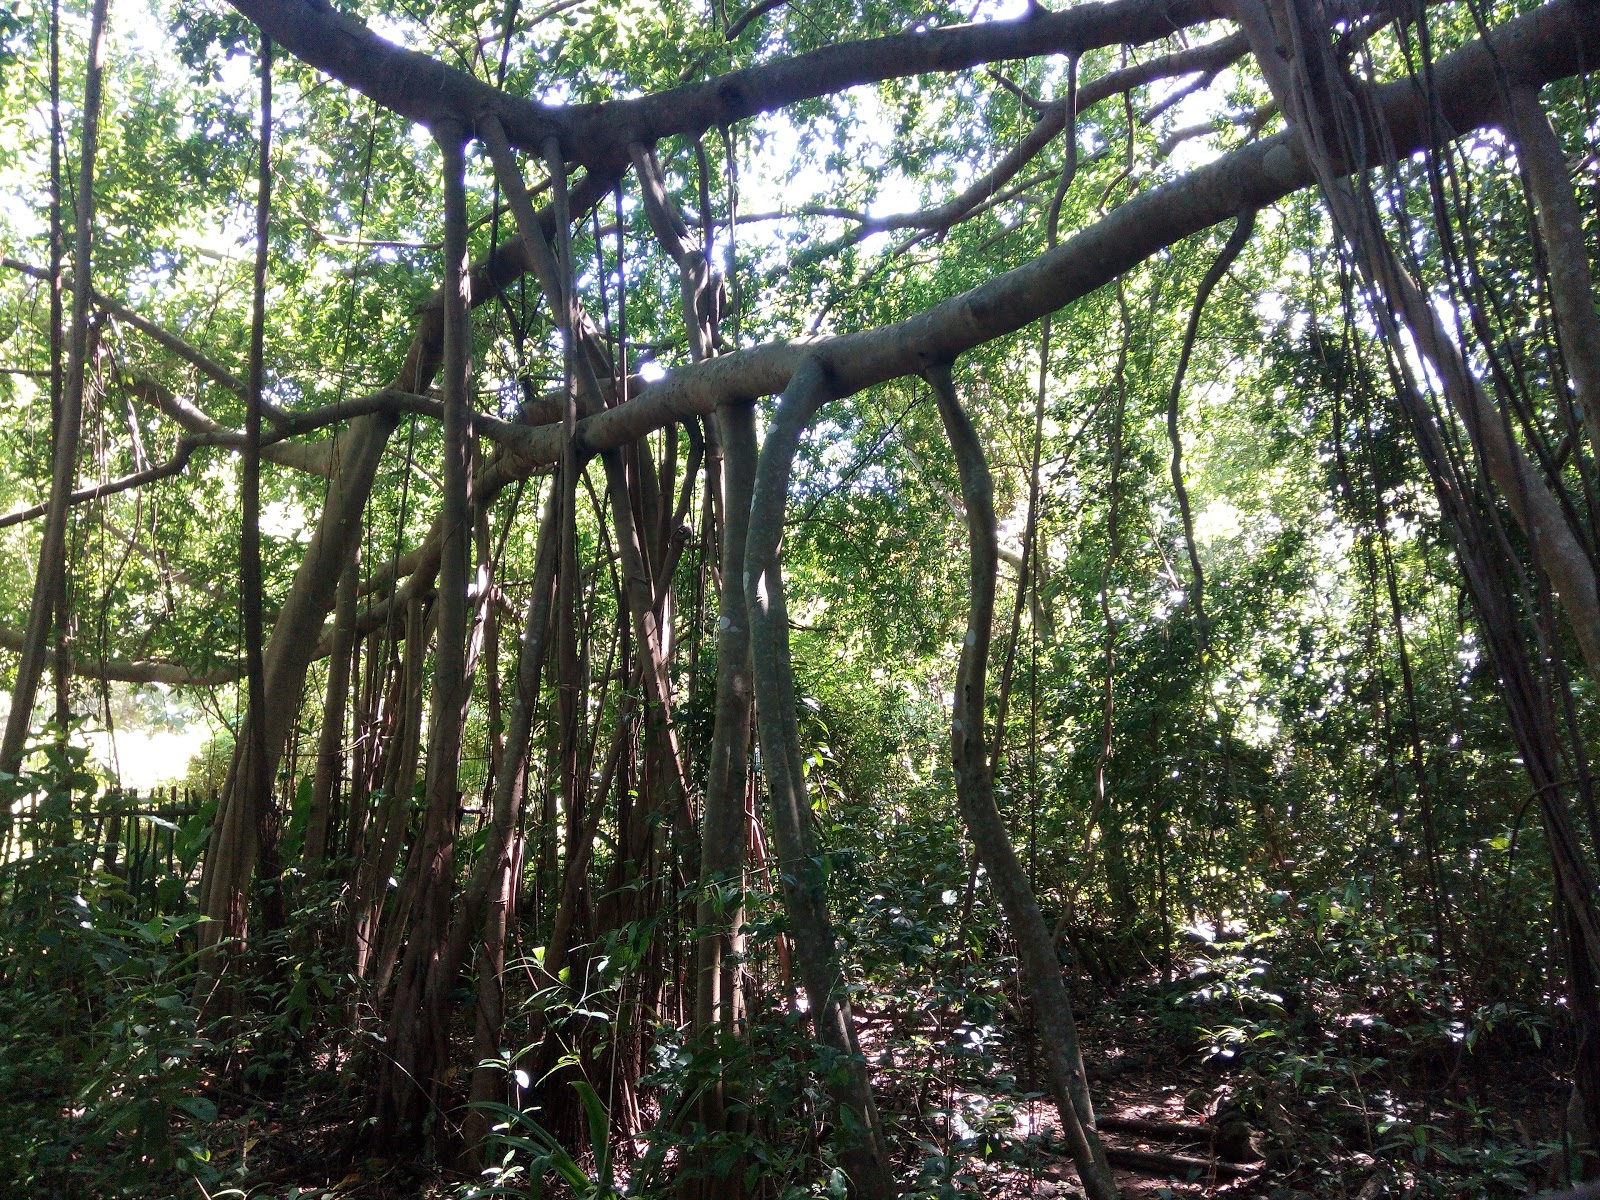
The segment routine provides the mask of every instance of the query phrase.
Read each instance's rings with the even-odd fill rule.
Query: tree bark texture
[[[722,447],[724,510],[727,514],[722,539],[720,610],[717,625],[716,707],[703,802],[701,828],[700,897],[697,906],[695,1029],[701,1036],[732,1035],[741,1016],[737,960],[743,949],[745,847],[748,836],[745,801],[753,701],[748,610],[742,580],[757,453],[754,404],[728,404],[717,412]],[[708,1130],[723,1127],[725,1084],[719,1079],[708,1088],[701,1113]]]

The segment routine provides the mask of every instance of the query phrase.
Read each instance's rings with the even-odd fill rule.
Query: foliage
[[[212,1180],[206,1127],[218,1117],[216,1103],[203,1092],[202,1064],[210,1049],[186,989],[195,913],[158,911],[142,920],[131,914],[123,879],[96,866],[93,843],[77,839],[74,822],[97,794],[92,777],[83,772],[84,750],[51,744],[41,771],[4,780],[13,852],[0,870],[5,903],[0,909],[0,1033],[0,1152],[14,1185],[40,1196],[154,1196],[190,1176]]]
[[[148,903],[95,844],[99,791],[76,744],[48,743],[6,790],[0,900],[0,1158],[40,1195],[166,1195],[192,1178],[248,1191],[273,1167],[331,1185],[376,1124],[401,989],[441,956],[411,950],[428,930],[464,965],[426,993],[444,1044],[421,1144],[381,1147],[448,1178],[481,1020],[501,1003],[489,1168],[475,1194],[674,1195],[733,1174],[761,1200],[842,1194],[844,1129],[827,1088],[851,1066],[815,1038],[780,880],[818,877],[902,1181],[929,1200],[1004,1190],[1055,1152],[1030,1130],[1044,1085],[1015,936],[956,806],[949,719],[970,594],[962,485],[925,380],[910,374],[829,403],[800,440],[781,543],[813,857],[796,864],[774,847],[760,744],[732,790],[753,817],[740,878],[704,881],[699,857],[717,711],[724,513],[714,423],[688,411],[621,451],[673,707],[650,695],[601,460],[584,463],[572,520],[572,611],[523,637],[547,481],[479,424],[470,690],[444,846],[424,845],[436,675],[443,434],[430,381],[411,380],[360,519],[358,629],[347,696],[326,707],[332,640],[310,615],[317,664],[267,699],[288,732],[268,811],[233,826],[227,850],[263,843],[221,1023],[202,1025],[196,906],[242,724],[240,389],[251,342],[258,31],[214,0],[117,0],[95,177],[94,288],[204,352],[205,370],[118,315],[93,322],[80,484],[141,473],[173,452],[185,412],[216,424],[182,473],[74,507],[64,644],[87,679],[64,689],[67,708],[142,729],[207,719],[219,733],[186,776],[208,803],[185,822]],[[1534,1081],[1573,1075],[1578,1023],[1546,843],[1496,661],[1445,506],[1396,391],[1411,351],[1387,344],[1320,203],[1298,194],[1269,207],[1197,320],[1185,384],[1172,393],[1192,303],[1227,234],[1220,227],[1165,246],[1050,318],[961,352],[955,377],[992,469],[1001,563],[989,680],[996,800],[1073,986],[1092,1062],[1136,1028],[1169,1081],[1203,1071],[1212,1112],[1231,1104],[1268,1144],[1272,1180],[1330,1195],[1367,1173],[1420,1196],[1518,1194],[1561,1175],[1560,1099]],[[1070,90],[1225,34],[1211,22],[1140,44],[867,82],[657,143],[665,191],[714,270],[724,355],[903,323],[1030,263],[1059,241],[1182,197],[1196,167],[1280,129],[1281,115],[1247,58],[1087,104],[1014,181],[946,229],[889,227],[972,186]],[[444,266],[437,150],[428,130],[289,55],[278,55],[265,302],[264,398],[296,415],[378,393],[437,331]],[[1038,19],[1037,6],[830,0],[776,3],[363,1],[335,6],[381,35],[524,99],[604,105],[666,90],[864,38]],[[1594,458],[1520,165],[1496,129],[1373,173],[1393,236],[1593,556]],[[26,266],[48,263],[51,216],[71,227],[83,82],[83,4],[0,4],[0,244]],[[624,385],[733,368],[691,364],[679,278],[632,179],[573,219],[574,291]],[[465,187],[475,279],[470,381],[473,411],[523,426],[568,384],[563,338],[532,277],[503,278],[518,228],[484,156],[472,150]],[[1508,578],[1553,725],[1589,868],[1600,839],[1585,763],[1600,709],[1512,496],[1472,496]],[[51,478],[49,288],[8,265],[0,279],[0,512],[37,505]],[[1393,82],[1532,5],[1448,5],[1337,31],[1350,76]],[[268,622],[304,601],[303,558],[337,484],[267,457],[261,591]],[[504,879],[473,912],[522,650],[570,635],[544,662]],[[696,1031],[695,964],[708,888],[717,919],[743,908],[739,1025]],[[1576,184],[1593,185],[1596,120],[1585,77],[1542,94]],[[37,553],[37,521],[0,529],[0,605],[20,627]],[[353,434],[341,420],[272,445],[338,456]],[[1474,465],[1478,434],[1437,404],[1450,455]],[[187,672],[206,685],[134,688],[102,678]],[[235,1119],[263,1149],[217,1161]],[[559,912],[570,920],[566,960],[545,962]],[[501,911],[503,972],[482,946]],[[62,42],[62,83],[49,94],[50,39]]]

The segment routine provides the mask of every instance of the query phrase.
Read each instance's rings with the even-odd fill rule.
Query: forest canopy
[[[1590,263],[1600,241],[1599,9],[1589,0],[1132,0],[907,4],[894,0],[500,0],[17,0],[0,10],[0,964],[0,1192],[49,1196],[845,1196],[1522,1196],[1600,1173],[1600,816],[1589,762],[1600,726],[1600,324]]]

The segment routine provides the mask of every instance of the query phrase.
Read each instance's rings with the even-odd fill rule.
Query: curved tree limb
[[[201,442],[191,435],[180,438],[172,456],[164,462],[138,472],[73,492],[67,498],[67,504],[74,506],[174,476],[182,472]],[[47,515],[51,507],[51,502],[44,502],[22,510],[18,510],[0,517],[0,528],[10,527]]]
[[[780,392],[806,355],[824,351],[835,365],[835,383],[850,392],[920,370],[925,358],[949,357],[1017,329],[1082,297],[1159,250],[1252,208],[1264,207],[1316,180],[1293,132],[1284,132],[1252,144],[1124,203],[1041,257],[898,323],[865,332],[807,342],[774,342],[680,367],[656,383],[631,382],[631,400],[580,419],[577,436],[588,451],[624,444],[672,421],[707,415],[734,398]],[[1438,115],[1459,135],[1501,120],[1494,84],[1498,64],[1513,81],[1536,85],[1575,73],[1586,66],[1584,45],[1600,43],[1600,9],[1572,0],[1554,0],[1497,28],[1490,36],[1440,58],[1433,66]],[[1394,152],[1405,156],[1428,143],[1426,111],[1410,81],[1373,88],[1369,108],[1386,127]],[[485,303],[530,267],[520,240],[504,243],[472,272],[472,302]],[[395,386],[414,396],[435,368],[439,344],[437,305],[428,304]],[[556,462],[560,449],[559,425],[528,428],[513,462],[492,469],[507,478]],[[212,432],[222,427],[150,381],[141,381],[140,394],[193,430]],[[427,564],[426,548],[402,555],[399,576]],[[359,421],[340,443],[344,460],[360,445]],[[391,585],[397,573],[379,571],[363,590]],[[1377,139],[1370,139],[1367,163],[1343,163],[1344,170],[1378,162]],[[382,411],[369,418],[392,428],[393,415]],[[339,578],[337,568],[329,575],[319,558],[318,577]],[[304,449],[291,443],[265,451]]]
[[[855,1030],[837,942],[825,897],[826,861],[816,847],[800,742],[789,643],[789,625],[779,553],[793,460],[802,432],[821,407],[838,396],[825,366],[813,357],[797,370],[767,430],[755,476],[743,568],[743,575],[763,771],[767,779],[773,831],[781,862],[779,882],[817,1037],[840,1057],[826,1084],[834,1102],[852,1116],[839,1124],[847,1130],[840,1154],[851,1177],[852,1194],[871,1200],[890,1200],[897,1192],[868,1075]]]
[[[981,443],[957,397],[948,365],[940,364],[925,370],[958,465],[968,529],[970,609],[956,677],[952,732],[952,751],[959,803],[975,847],[1017,938],[1040,1028],[1039,1032],[1062,1124],[1075,1163],[1091,1200],[1117,1200],[1119,1195],[1098,1137],[1071,1006],[1063,982],[1055,945],[997,807],[984,732],[987,664],[993,619],[998,554],[992,481]]]
[[[228,429],[188,400],[179,396],[153,378],[124,369],[118,375],[119,384],[138,399],[163,413],[192,435],[196,435],[198,444],[205,444],[202,439],[214,439],[208,444],[242,446],[243,435]],[[327,447],[283,442],[277,437],[263,438],[263,458],[278,465],[326,477],[331,471],[331,452]],[[288,424],[274,431],[288,437],[285,428],[294,428],[296,432],[307,432],[309,428],[295,428],[290,418]]]
[[[705,416],[739,397],[780,393],[797,366],[809,354],[825,349],[847,394],[921,369],[921,362],[956,356],[984,342],[1010,333],[1087,295],[1148,256],[1249,209],[1260,209],[1316,181],[1295,133],[1286,131],[1247,146],[1124,203],[1039,258],[900,322],[859,333],[807,341],[777,341],[680,367],[653,384],[630,379],[627,401],[581,418],[576,436],[587,453],[625,445],[676,420]],[[1438,114],[1460,135],[1501,119],[1493,85],[1501,66],[1513,80],[1541,84],[1585,69],[1585,43],[1600,42],[1600,10],[1573,0],[1555,0],[1494,30],[1488,43],[1480,40],[1437,60],[1432,73]],[[1382,123],[1395,154],[1406,155],[1429,144],[1427,113],[1412,82],[1402,81],[1377,87],[1368,94],[1374,122]],[[520,240],[505,243],[473,271],[473,304],[485,303],[531,265]],[[527,469],[556,462],[561,450],[561,427],[548,423],[531,429],[517,452]],[[426,317],[412,348],[407,370],[434,342]],[[422,549],[401,557],[398,574],[407,574],[428,556]],[[1342,165],[1351,169],[1377,164],[1379,139],[1371,137],[1367,161]],[[396,572],[378,572],[362,590],[389,586]]]
[[[394,389],[384,389],[371,395],[337,403],[316,410],[286,414],[285,423],[260,439],[263,459],[269,459],[268,451],[281,445],[289,438],[368,415],[413,413],[444,420],[442,401]],[[184,470],[197,447],[222,447],[242,452],[249,441],[246,433],[213,426],[203,431],[184,435],[179,440],[173,456],[165,463],[71,493],[70,503],[76,505],[174,476]],[[527,444],[533,435],[529,428],[479,413],[468,415],[469,432],[514,448]],[[45,516],[49,505],[41,503],[0,516],[0,529]],[[146,395],[161,386],[145,379],[137,385]],[[173,407],[182,402],[168,393],[166,403]]]
[[[1208,636],[1203,606],[1204,574],[1195,540],[1192,510],[1182,468],[1182,442],[1179,424],[1179,405],[1184,381],[1205,306],[1213,290],[1245,247],[1254,229],[1256,213],[1252,209],[1240,215],[1230,236],[1200,282],[1187,325],[1167,404],[1167,430],[1171,449],[1170,472],[1179,506],[1193,579],[1193,615],[1201,647],[1205,647]]]
[[[1082,51],[1115,44],[1145,44],[1222,14],[1211,0],[1115,0],[1077,5],[1057,14],[1036,8],[1020,19],[938,28],[840,44],[634,99],[566,106],[551,105],[512,96],[428,56],[400,48],[357,21],[316,0],[231,0],[233,6],[307,63],[350,85],[398,114],[427,125],[451,118],[471,127],[485,115],[497,116],[514,148],[541,155],[548,139],[557,138],[563,158],[610,177],[626,165],[629,144],[650,144],[672,135],[694,136],[788,104],[865,84],[933,72],[948,72],[1002,60]]]
[[[949,359],[987,341],[1009,334],[1093,291],[1161,249],[1249,209],[1261,209],[1317,180],[1296,134],[1286,131],[1232,152],[1176,180],[1125,201],[1089,227],[1026,264],[900,322],[868,331],[806,341],[780,341],[681,367],[639,391],[630,401],[579,421],[578,438],[590,450],[624,444],[671,421],[706,414],[733,397],[780,393],[803,360],[824,353],[843,396],[921,370],[926,362]],[[1494,84],[1499,68],[1518,81],[1551,80],[1586,68],[1586,45],[1600,44],[1600,9],[1577,0],[1554,0],[1504,24],[1489,35],[1435,61],[1433,110],[1459,136],[1500,119]],[[1366,100],[1374,122],[1382,121],[1390,148],[1402,156],[1430,144],[1428,104],[1408,79],[1371,89]],[[555,460],[558,438],[546,427],[531,452],[542,462]],[[1373,134],[1365,163],[1338,162],[1338,170],[1347,171],[1379,163],[1381,141]]]

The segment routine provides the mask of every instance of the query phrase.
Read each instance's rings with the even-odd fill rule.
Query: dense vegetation
[[[0,17],[0,665],[11,700],[0,758],[0,1190],[3,1196],[916,1196],[1001,1195],[1520,1196],[1593,1176],[1600,1109],[1600,822],[1589,765],[1600,724],[1600,325],[1589,265],[1600,236],[1595,94],[1600,15],[1587,0],[1328,5],[1314,0],[1112,0],[1067,8],[818,0],[404,4],[378,0],[18,0]],[[206,744],[127,776],[121,755],[177,730]]]

